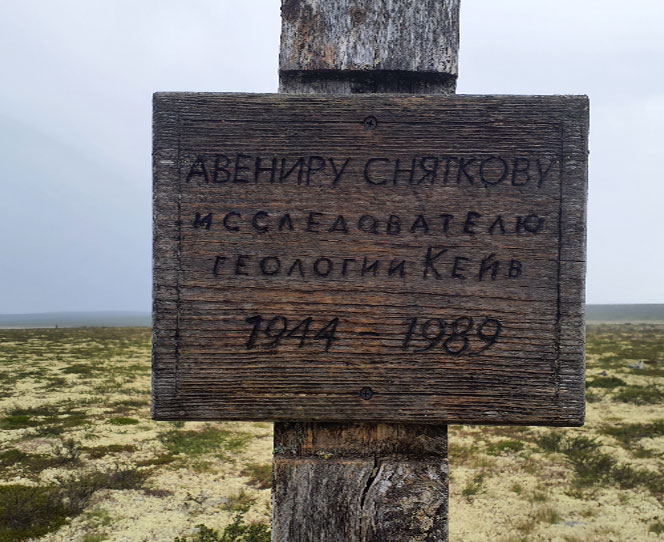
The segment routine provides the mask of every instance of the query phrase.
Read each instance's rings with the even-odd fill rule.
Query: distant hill
[[[634,323],[664,323],[664,304],[611,304],[593,305],[591,304],[586,306],[586,319],[587,323],[606,322],[625,323],[629,322]]]
[[[74,327],[151,327],[151,313],[136,311],[90,311],[88,312],[59,312],[20,314],[0,314],[0,328],[39,328]],[[586,306],[586,319],[588,323],[610,322],[619,323],[664,323],[664,304],[618,304],[594,305]]]
[[[150,312],[128,311],[92,311],[88,312],[58,312],[23,314],[0,314],[0,328],[42,328],[67,327],[135,327],[151,326],[151,316]]]

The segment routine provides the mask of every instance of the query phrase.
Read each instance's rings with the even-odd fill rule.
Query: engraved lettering
[[[401,230],[401,221],[399,216],[395,215],[390,215],[389,220],[388,218],[386,229],[386,233],[390,235],[396,235],[400,234]]]
[[[406,277],[406,260],[399,260],[401,261],[395,259],[390,263],[388,271],[389,278],[398,272],[400,277]]]
[[[418,215],[416,219],[412,225],[410,229],[410,233],[417,233],[418,230],[422,230],[422,233],[427,234],[429,233],[429,227],[427,221],[423,215]]]
[[[467,213],[466,219],[464,223],[463,234],[469,234],[474,235],[476,232],[474,228],[477,226],[476,220],[480,219],[482,215],[479,213],[471,211]]]
[[[240,227],[239,226],[231,225],[230,220],[232,217],[236,217],[241,218],[241,214],[237,212],[233,211],[231,211],[224,216],[223,223],[224,227],[229,231],[239,231]]]
[[[359,219],[358,224],[358,228],[362,231],[369,233],[378,234],[378,222],[376,218],[370,215],[362,215]]]
[[[348,264],[357,262],[356,261],[356,259],[352,258],[345,258],[343,259],[342,272],[342,276],[347,276],[348,266]]]
[[[290,214],[286,213],[281,218],[279,222],[278,230],[283,232],[283,229],[287,227],[289,231],[294,231],[294,227],[291,219]]]
[[[216,184],[222,184],[228,182],[231,176],[230,169],[229,171],[228,167],[230,163],[230,158],[225,155],[221,154],[216,156],[214,168],[213,173],[212,182]],[[220,176],[220,173],[223,173],[223,177]]]
[[[449,214],[441,214],[440,217],[442,219],[443,223],[443,233],[447,234],[449,231],[450,223],[453,218],[453,215]]]
[[[235,275],[239,275],[248,276],[250,273],[241,270],[246,266],[246,260],[250,259],[250,256],[246,255],[238,255],[236,259],[235,270]]]
[[[475,179],[473,175],[469,172],[467,168],[472,165],[476,162],[475,158],[466,159],[461,157],[459,165],[457,176],[457,184],[461,184],[462,176],[471,184],[474,184]]]
[[[333,262],[329,258],[323,257],[319,257],[314,263],[314,270],[317,275],[323,277],[327,277],[331,272],[333,268]],[[323,267],[323,269],[320,268]]]
[[[489,229],[489,232],[492,236],[494,233],[496,228],[499,228],[501,234],[505,234],[505,229],[503,220],[502,215],[498,215],[492,224]]]
[[[254,183],[258,183],[259,181],[260,174],[269,172],[270,174],[269,183],[274,184],[277,170],[277,158],[271,158],[271,167],[265,167],[261,166],[263,158],[257,156],[255,163]]]
[[[246,160],[251,158],[251,155],[241,154],[236,154],[235,167],[233,182],[238,184],[250,182],[248,177],[240,177],[241,172],[247,171],[247,172],[251,171],[251,167],[240,164],[242,160]]]
[[[260,268],[263,275],[271,276],[278,274],[281,268],[281,262],[279,258],[274,256],[270,256],[261,259],[259,263]]]
[[[544,218],[540,217],[536,214],[531,214],[526,217],[518,216],[516,224],[516,233],[521,233],[524,229],[530,233],[536,234],[540,231],[544,224]]]
[[[503,158],[496,156],[491,156],[480,163],[480,178],[485,185],[497,185],[503,182],[508,177],[509,167],[507,163]]]
[[[496,344],[501,334],[503,326],[499,319],[485,317],[479,325],[475,327],[475,320],[469,316],[462,316],[449,323],[441,318],[427,318],[419,325],[420,317],[411,317],[406,323],[407,327],[401,347],[404,351],[412,348],[415,353],[434,352],[442,350],[452,356],[457,356],[467,353],[471,355],[480,354]],[[424,343],[422,347],[418,346]]]
[[[227,257],[217,256],[216,256],[213,269],[213,273],[214,277],[218,277],[220,273],[220,270],[223,265],[223,264],[227,259]]]
[[[213,214],[209,212],[205,217],[201,217],[201,214],[197,211],[193,223],[193,228],[199,228],[205,226],[206,230],[210,230],[212,224],[212,220]]]
[[[479,281],[484,281],[484,275],[489,271],[491,272],[490,276],[492,281],[495,281],[497,277],[499,269],[499,262],[495,258],[495,253],[492,253],[481,261],[479,275]]]
[[[347,225],[345,218],[341,215],[339,215],[332,226],[327,231],[332,233],[341,231],[345,234],[349,233]]]
[[[293,172],[298,167],[297,184],[302,184],[303,168],[305,163],[305,159],[301,158],[297,159],[294,165],[290,169],[286,170],[286,159],[282,157],[281,163],[281,167],[279,177],[279,182],[281,183],[289,177]]]
[[[522,263],[516,260],[511,260],[509,269],[508,274],[509,278],[517,278],[521,276],[522,274]]]
[[[538,187],[542,187],[545,181],[557,160],[556,158],[552,158],[545,170],[543,166],[541,159],[537,159],[537,165],[539,177],[538,183]]]
[[[297,267],[298,273],[301,277],[304,277],[304,271],[302,263],[300,259],[298,257],[293,263],[289,269],[288,274],[286,275],[291,276],[296,269]]]
[[[430,185],[435,184],[437,176],[439,165],[439,157],[423,157],[420,161],[419,166],[425,172],[415,184],[421,184],[428,179]]]
[[[255,230],[260,234],[266,233],[269,229],[268,225],[260,223],[264,218],[268,218],[269,214],[264,211],[259,211],[255,213],[252,219],[252,225]]]
[[[446,165],[443,180],[443,184],[447,186],[451,170],[451,164],[454,163],[458,165],[459,164],[459,160],[457,158],[453,157],[445,157],[444,160]],[[460,175],[459,171],[458,174]]]
[[[514,163],[511,184],[514,186],[522,186],[527,184],[531,180],[530,173],[530,160],[527,158],[515,158]]]
[[[464,280],[467,278],[462,274],[465,270],[463,266],[464,262],[469,261],[469,258],[459,256],[455,258],[452,271],[452,278]]]
[[[399,174],[404,173],[408,173],[408,183],[412,185],[413,184],[413,180],[416,161],[414,157],[411,162],[411,168],[400,168],[401,160],[397,159],[395,164],[393,180],[393,184],[397,186],[398,182]]]
[[[361,276],[364,276],[369,273],[372,273],[374,277],[377,275],[379,264],[379,260],[374,261],[371,265],[367,265],[368,261],[367,257],[364,257],[361,273]]]
[[[383,179],[382,181],[377,181],[372,177],[370,169],[373,163],[378,162],[390,163],[390,160],[386,158],[371,158],[365,163],[364,173],[364,177],[367,182],[373,185],[384,185],[387,183],[387,179]]]
[[[187,183],[196,177],[203,177],[204,182],[209,184],[209,179],[204,156],[202,155],[197,155],[196,159],[192,165],[188,174],[186,178]]]
[[[320,232],[317,228],[321,224],[317,220],[318,217],[323,216],[323,213],[315,212],[309,212],[306,231],[309,232]]]
[[[351,160],[351,158],[347,158],[339,170],[334,160],[334,158],[330,158],[329,161],[332,167],[334,174],[334,179],[332,185],[335,186],[338,184],[348,164]]]
[[[307,168],[306,181],[306,185],[309,186],[311,182],[312,174],[316,172],[324,169],[326,162],[324,158],[319,156],[310,156],[308,161]],[[313,164],[316,163],[316,165]]]
[[[434,247],[428,246],[427,253],[425,259],[424,265],[423,278],[427,279],[429,275],[429,271],[432,271],[436,279],[441,279],[442,275],[435,266],[436,261],[448,251],[448,249],[444,249],[440,250],[437,254],[434,254]]]

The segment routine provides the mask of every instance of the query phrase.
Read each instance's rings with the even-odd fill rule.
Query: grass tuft
[[[462,491],[462,495],[469,501],[472,501],[472,497],[473,497],[480,493],[483,488],[484,483],[486,475],[482,472],[475,475],[472,479],[468,481],[466,485]]]
[[[175,428],[161,434],[159,438],[170,454],[184,454],[188,456],[195,456],[210,453],[222,458],[226,458],[225,451],[236,453],[244,450],[253,437],[251,434],[231,431],[210,426],[206,426],[201,430],[183,430]]]
[[[217,531],[208,527],[203,524],[198,524],[198,534],[192,538],[176,537],[174,542],[270,542],[271,538],[271,533],[270,528],[266,525],[257,523],[248,525],[244,523],[244,515],[247,510],[243,510],[235,515],[231,524],[227,526],[221,534]]]
[[[140,423],[140,420],[134,418],[126,417],[114,417],[116,418],[111,418],[107,420],[110,424],[123,426],[124,425],[136,425]]]
[[[606,425],[601,428],[602,433],[613,437],[620,441],[623,445],[630,447],[637,441],[643,438],[657,438],[664,437],[664,419],[645,424],[643,423],[638,423],[608,426]]]
[[[614,396],[614,400],[621,402],[630,403],[640,405],[654,404],[664,402],[664,391],[654,384],[646,386],[628,386],[621,390]]]
[[[267,489],[272,487],[272,465],[268,464],[248,463],[243,469],[240,474],[250,478],[249,485],[258,489]]]
[[[516,440],[504,440],[499,442],[490,444],[487,448],[487,454],[494,456],[513,453],[516,453],[523,450],[525,446],[523,442]]]
[[[592,380],[586,382],[586,387],[589,388],[593,387],[597,388],[608,389],[613,389],[617,387],[627,386],[626,382],[620,378],[611,376],[607,376],[605,377],[596,377]]]

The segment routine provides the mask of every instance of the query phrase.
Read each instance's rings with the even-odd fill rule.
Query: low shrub
[[[262,524],[244,524],[244,518],[245,510],[235,515],[231,524],[227,526],[221,534],[217,531],[208,527],[203,524],[197,526],[199,530],[197,534],[194,538],[176,537],[174,542],[270,542],[271,538],[271,532],[269,526]]]

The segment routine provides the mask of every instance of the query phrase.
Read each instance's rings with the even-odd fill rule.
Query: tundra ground
[[[150,330],[144,328],[0,329],[0,542],[26,540],[81,542],[159,541],[172,542],[178,537],[197,540],[201,524],[221,532],[240,514],[245,525],[269,525],[272,433],[270,423],[175,423],[151,421],[149,411],[150,361]],[[664,325],[592,325],[588,329],[587,426],[576,429],[454,426],[450,428],[450,540],[468,542],[562,541],[567,542],[664,540]]]

